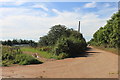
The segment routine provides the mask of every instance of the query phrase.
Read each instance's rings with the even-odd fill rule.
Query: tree
[[[42,46],[54,45],[58,39],[59,38],[64,35],[66,34],[66,27],[62,25],[57,25],[53,26],[51,29],[50,27],[50,31],[47,33],[49,34],[42,37],[40,37],[39,44]]]
[[[48,42],[49,44],[48,40],[48,36],[42,36],[44,37],[40,37],[39,44],[39,45],[44,46],[48,46]]]
[[[31,40],[26,40],[18,39],[20,40],[14,39],[13,40],[1,41],[2,43],[2,45],[6,45],[11,46],[16,45],[27,44],[33,47],[37,47],[37,43],[35,41]]]
[[[102,27],[94,33],[93,38],[90,42],[90,43],[94,45],[107,47],[116,48],[120,48],[120,11],[119,11],[115,14],[112,15],[114,16],[110,17],[112,18],[108,20],[106,25],[103,27]]]
[[[56,25],[54,26],[53,26],[49,32],[48,33],[48,34],[42,37],[40,37],[40,41],[39,42],[40,46],[53,46],[53,49],[51,51],[56,55],[64,54],[64,53],[68,55],[66,56],[72,56],[78,54],[84,50],[85,50],[87,46],[86,42],[81,33],[79,33],[79,32],[72,29],[68,29],[64,26],[60,25]]]
[[[65,36],[60,38],[61,39],[58,39],[55,45],[54,49],[54,53],[57,55],[62,54],[60,53],[65,53],[69,55],[67,56],[74,56],[78,54],[79,54],[86,49],[87,45],[85,40],[81,35],[83,34],[81,34],[76,31],[77,33],[76,32],[77,37],[75,36],[73,35],[75,34],[73,34],[68,37]]]

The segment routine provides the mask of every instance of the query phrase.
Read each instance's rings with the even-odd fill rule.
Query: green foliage
[[[40,37],[39,45],[42,46],[48,46],[49,44],[48,39],[49,41],[49,37],[46,35],[47,36]]]
[[[29,55],[25,54],[19,54],[21,55],[16,55],[14,63],[17,64],[24,65],[35,64],[39,64],[42,63],[33,57]]]
[[[40,38],[39,45],[42,46],[50,46],[55,44],[58,39],[59,38],[63,35],[64,35],[66,31],[66,27],[62,25],[55,25],[55,27],[54,25],[48,33],[48,35],[41,37]]]
[[[65,34],[66,28],[65,26],[61,25],[56,25],[52,27],[48,34],[49,38],[49,45],[54,45],[59,38]]]
[[[15,59],[15,55],[18,54],[22,54],[21,49],[20,51],[19,47],[13,47],[7,46],[3,46],[2,49],[2,60],[14,60]]]
[[[2,62],[2,66],[9,66],[13,64],[15,62],[12,60],[3,60]]]
[[[85,40],[82,35],[82,34],[72,29],[68,29],[64,26],[60,25],[56,25],[52,27],[48,34],[48,35],[41,37],[40,36],[40,40],[39,42],[40,46],[54,46],[54,48],[45,48],[43,47],[41,51],[49,51],[50,53],[50,50],[56,55],[58,56],[63,53],[64,53],[65,57],[72,56],[78,54],[83,51],[85,50],[87,45]]]
[[[45,47],[40,47],[39,50],[42,51],[51,52],[52,48],[51,46],[43,46]]]
[[[66,53],[68,57],[69,56],[73,56],[79,54],[81,54],[79,53],[85,50],[87,45],[84,39],[82,37],[82,39],[74,37],[76,36],[71,36],[69,37],[63,37],[57,41],[57,42],[54,49],[54,53],[57,55],[61,54],[62,53]],[[78,34],[79,34],[79,33],[78,32]]]
[[[68,57],[69,55],[65,53],[60,53],[58,57],[56,58],[59,59],[63,59]]]
[[[41,62],[31,56],[27,55],[28,54],[23,54],[20,48],[18,47],[17,47],[3,46],[2,49],[2,66],[8,66],[12,64],[18,64],[23,65],[32,64],[36,64],[41,63]]]
[[[62,59],[67,57],[67,54],[66,53],[62,53],[58,55],[53,54],[51,51],[51,53],[48,51],[42,49],[51,48],[53,48],[51,47],[47,47],[49,46],[45,47],[40,47],[36,48],[28,47],[23,47],[20,49],[24,52],[25,51],[29,52],[38,53],[39,56],[49,59]],[[51,50],[52,50],[53,49],[51,49]]]
[[[120,11],[117,12],[117,13],[112,16],[110,20],[108,20],[106,25],[105,26],[100,28],[99,30],[94,33],[93,38],[92,40],[91,38],[91,41],[89,43],[96,46],[103,46],[107,48],[120,48]]]
[[[13,40],[1,41],[2,45],[14,46],[15,45],[23,45],[24,44],[25,45],[26,44],[33,47],[37,47],[37,43],[34,41],[30,40],[26,40],[18,39],[20,40],[14,39]]]
[[[38,53],[40,57],[41,55],[42,57],[50,59],[51,58],[56,57],[58,56],[54,55],[51,53],[47,51],[45,51],[44,52],[43,47],[34,48],[30,47],[23,47],[20,49],[24,52],[25,51],[34,53]]]

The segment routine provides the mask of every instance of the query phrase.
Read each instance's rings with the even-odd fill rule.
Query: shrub
[[[69,43],[67,38],[62,38],[58,40],[53,50],[53,52],[57,55],[59,55],[61,53],[69,53],[69,48],[68,43]]]
[[[33,57],[29,55],[25,54],[23,54],[21,50],[19,50],[21,49],[17,47],[3,46],[2,51],[2,66],[8,66],[12,64],[18,64],[22,65],[35,64],[42,63]]]
[[[42,63],[33,57],[29,55],[25,54],[19,54],[21,55],[16,55],[15,60],[15,62],[13,63],[17,64],[17,63],[21,65],[26,65],[33,64],[37,64]]]
[[[74,38],[76,37],[71,36],[67,38],[66,37],[62,37],[62,38],[58,40],[54,48],[53,52],[57,55],[61,54],[62,53],[66,53],[68,57],[69,56],[73,56],[78,54],[86,49],[86,45],[87,46],[85,41],[83,40],[85,39]]]
[[[56,58],[60,57],[58,56],[61,55],[66,55],[61,57],[63,57],[63,58],[67,56],[68,58],[68,56],[72,56],[78,54],[82,51],[85,50],[87,45],[85,39],[84,39],[82,34],[77,31],[72,29],[68,29],[64,26],[60,25],[56,25],[52,27],[48,34],[42,37],[41,36],[39,42],[40,46],[53,46],[55,47],[51,48],[44,47],[39,50],[44,51],[46,51],[54,53],[53,56],[55,53],[55,55],[59,57],[55,57]]]
[[[51,46],[44,46],[46,47],[42,47],[38,50],[43,51],[51,52],[52,48]]]
[[[2,66],[8,66],[14,63],[14,61],[12,60],[3,60],[2,62]]]
[[[17,47],[4,46],[3,45],[2,52],[2,60],[14,60],[16,55],[17,54],[21,54],[22,53],[20,49]]]
[[[58,57],[58,59],[63,59],[68,57],[68,54],[64,53],[60,53]]]

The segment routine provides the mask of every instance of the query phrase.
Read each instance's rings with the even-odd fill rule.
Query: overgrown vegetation
[[[2,49],[2,66],[8,66],[12,64],[17,64],[24,65],[33,64],[37,64],[42,63],[33,57],[26,54],[23,54],[19,47],[3,46]]]
[[[51,54],[52,52],[55,56],[56,55],[64,54],[64,57],[68,57],[76,55],[85,50],[87,45],[85,40],[82,35],[82,34],[72,29],[67,29],[65,26],[61,25],[56,25],[54,26],[53,26],[49,32],[48,33],[48,34],[42,37],[40,37],[39,45],[42,46],[51,46],[54,48],[51,48]]]
[[[90,40],[92,41],[88,42],[92,45],[97,46],[101,46],[105,48],[114,48],[119,50],[120,48],[120,11],[117,12],[117,13],[112,16],[110,20],[108,20],[106,25],[105,26],[100,28],[99,30],[94,33],[93,37],[94,38]]]
[[[17,40],[13,39],[13,40],[2,41],[2,45],[4,45],[2,51],[2,66],[8,66],[12,64],[18,64],[22,65],[35,64],[42,63],[33,57],[33,56],[26,54],[22,53],[25,52],[26,50],[26,52],[34,54],[37,53],[39,54],[39,56],[50,59],[62,59],[68,57],[74,56],[79,54],[83,51],[85,50],[87,45],[85,40],[82,35],[82,34],[72,29],[67,29],[65,26],[61,25],[56,25],[51,28],[51,29],[48,33],[48,34],[42,37],[40,37],[39,43],[33,42],[35,41],[29,40]],[[27,44],[30,46],[26,46],[22,44]],[[16,47],[16,45],[18,46],[20,47]],[[38,45],[39,44],[39,47]],[[24,46],[21,46],[22,45]]]
[[[65,53],[69,56],[74,56],[78,54],[80,54],[80,52],[84,51],[86,47],[85,41],[83,39],[75,38],[75,36],[71,36],[69,37],[65,38],[67,37],[61,37],[56,43],[54,48],[54,52],[57,56],[58,55],[61,53]]]
[[[62,53],[63,54],[57,55],[56,55],[50,52],[52,51],[48,49],[52,49],[52,47],[45,46],[47,47],[39,47],[35,48],[29,47],[23,47],[20,49],[24,52],[27,52],[38,53],[38,55],[48,59],[62,59],[66,57],[66,55]]]

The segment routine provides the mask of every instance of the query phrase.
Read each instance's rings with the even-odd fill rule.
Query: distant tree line
[[[14,39],[12,40],[1,41],[1,44],[4,45],[12,46],[16,45],[20,45],[24,44],[25,45],[26,44],[30,46],[35,47],[37,46],[37,43],[35,41],[31,40],[26,40],[18,39],[20,40]]]
[[[120,48],[120,10],[116,13],[112,15],[114,16],[110,17],[112,18],[108,20],[106,25],[103,27],[102,27],[94,33],[93,38],[93,40],[92,38],[90,42],[88,42],[92,45],[101,46],[107,47],[105,48],[109,47],[107,48]]]

